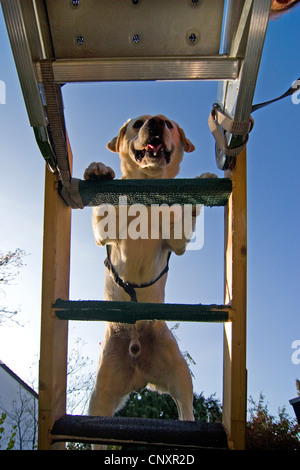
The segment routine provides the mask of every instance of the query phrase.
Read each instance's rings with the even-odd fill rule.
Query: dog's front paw
[[[85,171],[84,174],[84,179],[87,180],[94,180],[109,179],[113,179],[115,178],[115,174],[113,170],[109,167],[99,162],[92,162]]]
[[[204,173],[197,177],[195,178],[218,178],[218,176],[216,174],[207,172],[205,173]]]

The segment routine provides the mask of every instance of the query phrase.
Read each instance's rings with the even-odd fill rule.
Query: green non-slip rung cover
[[[206,206],[222,206],[226,205],[232,190],[232,184],[230,179],[224,178],[195,178],[191,179],[158,179],[136,180],[117,180],[109,181],[105,180],[97,181],[86,181],[80,180],[79,185],[79,192],[84,206],[95,206],[103,204],[120,205],[119,196],[127,196],[127,205],[138,204],[150,205],[155,204],[179,205],[188,204],[194,205],[197,204],[202,204]]]
[[[69,442],[79,442],[115,444],[131,443],[156,446],[225,449],[228,447],[226,431],[221,423],[192,422],[188,421],[115,417],[111,418],[107,417],[81,416],[65,415],[55,422],[51,433],[54,442],[58,441]]]
[[[57,317],[63,320],[86,321],[108,321],[133,324],[139,320],[154,320],[177,321],[202,322],[228,322],[230,307],[222,305],[182,304],[144,303],[109,301],[69,301],[58,299],[53,306],[56,311]]]

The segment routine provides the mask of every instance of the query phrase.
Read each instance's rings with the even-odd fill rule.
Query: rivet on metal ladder
[[[134,34],[132,37],[132,42],[133,44],[137,44],[140,43],[141,39],[140,35],[138,34]]]

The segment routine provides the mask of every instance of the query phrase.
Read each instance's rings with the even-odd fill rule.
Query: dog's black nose
[[[165,121],[159,117],[157,116],[149,119],[148,124],[149,128],[163,128],[165,124]]]
[[[147,123],[147,127],[149,134],[150,139],[157,138],[161,139],[162,137],[165,125],[165,121],[160,117],[159,116],[155,116],[151,118],[150,118]]]

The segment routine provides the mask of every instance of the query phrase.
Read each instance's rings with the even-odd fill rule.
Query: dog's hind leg
[[[194,421],[193,408],[193,387],[191,375],[187,364],[179,349],[178,345],[173,335],[167,327],[163,327],[160,331],[154,348],[154,352],[151,363],[149,381],[159,392],[166,392],[170,394],[176,403],[180,420]]]
[[[89,415],[94,416],[107,416],[105,417],[113,416],[116,410],[120,409],[126,401],[128,394],[121,396],[115,393],[114,393],[113,389],[109,389],[109,385],[105,384],[101,382],[100,384],[96,383],[93,391],[90,398],[89,407]]]
[[[179,420],[194,421],[193,408],[193,387],[191,375],[189,369],[185,360],[177,345],[177,350],[174,354],[171,361],[173,363],[169,365],[169,372],[166,377],[167,381],[166,385],[167,391],[172,397],[176,404],[178,411]]]
[[[178,416],[180,420],[190,421],[194,421],[193,408],[193,386],[190,372],[185,360],[178,349],[171,359],[169,360],[165,357],[161,357],[161,359],[165,364],[166,369],[165,376],[161,376],[151,382],[155,382],[154,388],[151,383],[150,387],[164,393],[169,393],[172,397],[176,404],[178,412]]]
[[[177,406],[179,418],[181,420],[194,421],[193,408],[193,388],[191,376],[186,363],[184,359],[183,360],[185,364],[179,364],[175,365],[174,370],[174,374],[171,378],[169,376],[168,391],[174,400]]]
[[[102,365],[98,372],[96,382],[90,398],[89,407],[89,416],[95,416],[112,417],[117,410],[123,406],[129,394],[124,394],[123,390],[120,390],[119,383],[117,375],[113,377],[111,374],[107,375],[106,364]],[[95,450],[106,450],[106,445],[99,444],[95,444],[91,447]]]
[[[89,407],[89,415],[94,416],[112,417],[116,411],[124,405],[128,396],[132,389],[133,370],[124,359],[124,352],[125,348],[129,359],[128,348],[129,341],[125,342],[120,338],[113,337],[108,337],[104,343],[102,352],[99,363],[95,384],[90,398]],[[98,449],[102,449],[106,447],[96,445],[92,447]],[[119,350],[114,347],[117,340],[119,344]]]

